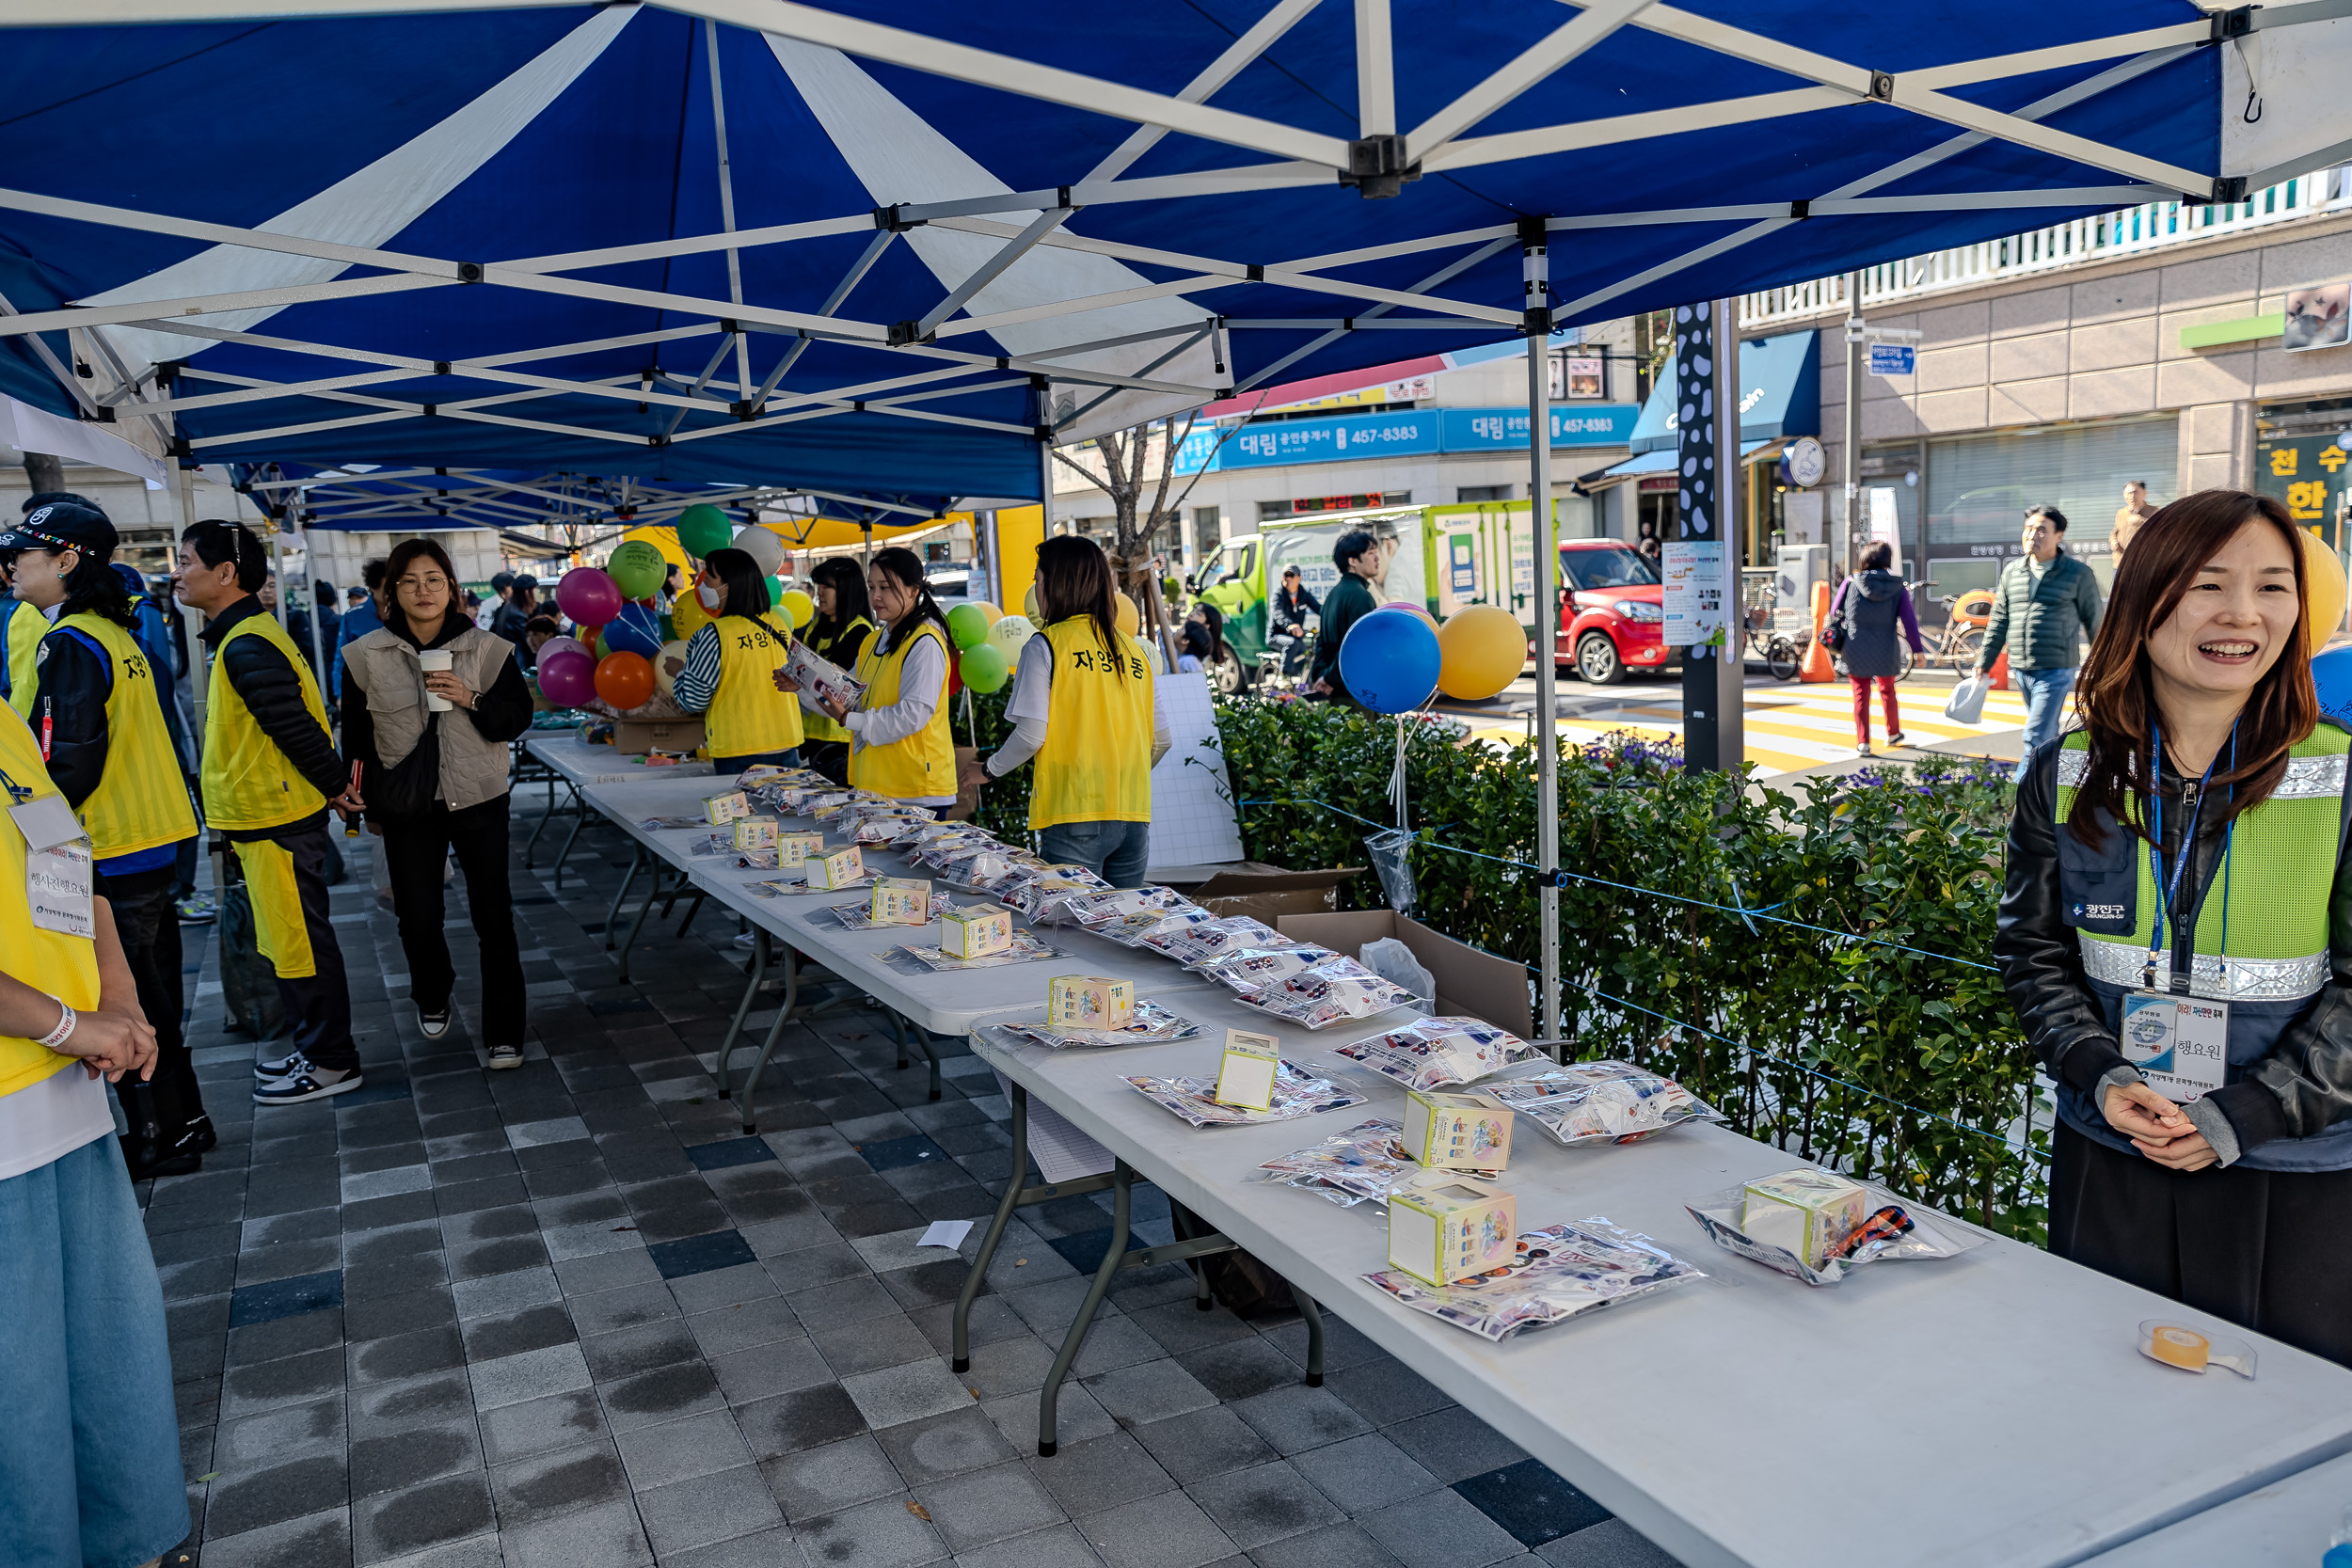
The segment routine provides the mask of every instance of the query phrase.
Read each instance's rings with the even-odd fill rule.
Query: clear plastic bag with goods
[[[1276,983],[1237,990],[1236,996],[1243,1004],[1316,1030],[1347,1021],[1362,1019],[1415,1003],[1412,994],[1375,974],[1354,960],[1338,955]]]
[[[1234,950],[1200,965],[1199,971],[1235,990],[1276,984],[1319,964],[1341,957],[1333,950],[1308,942],[1280,947],[1248,947]]]
[[[1372,1036],[1335,1049],[1335,1054],[1350,1064],[1364,1067],[1417,1090],[1429,1090],[1480,1079],[1516,1063],[1542,1056],[1542,1049],[1476,1018],[1449,1016],[1429,1019],[1383,1035]]]
[[[1270,948],[1297,945],[1264,924],[1248,916],[1232,916],[1155,932],[1142,939],[1143,945],[1187,967],[1195,967],[1243,948]]]
[[[1516,1239],[1517,1259],[1500,1268],[1445,1287],[1431,1286],[1397,1269],[1362,1276],[1406,1306],[1495,1342],[1528,1329],[1553,1324],[1595,1308],[1626,1302],[1706,1276],[1699,1270],[1668,1253],[1648,1238],[1597,1217],[1521,1232]]]
[[[1353,1207],[1366,1201],[1384,1202],[1388,1192],[1420,1172],[1401,1141],[1402,1125],[1393,1119],[1371,1118],[1320,1143],[1262,1163],[1259,1179],[1308,1190],[1342,1207]]]
[[[1421,963],[1409,945],[1396,938],[1382,938],[1362,945],[1358,956],[1366,968],[1413,995],[1419,1001],[1421,1012],[1435,1015],[1436,993],[1434,974]]]
[[[1723,1120],[1720,1113],[1676,1082],[1621,1061],[1597,1060],[1569,1064],[1482,1086],[1476,1093],[1496,1106],[1534,1122],[1563,1146],[1602,1141],[1638,1142],[1688,1120]]]
[[[1872,1182],[1853,1182],[1827,1172],[1798,1171],[1713,1192],[1684,1206],[1718,1246],[1816,1287],[1833,1287],[1855,1270],[1875,1262],[1948,1259],[1985,1243],[1990,1235],[1972,1226],[1926,1210]],[[1769,1207],[1769,1221],[1756,1212],[1760,1196]],[[1804,1192],[1777,1191],[1803,1178]]]

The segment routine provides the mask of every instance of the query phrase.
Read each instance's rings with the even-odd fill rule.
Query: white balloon
[[[1027,618],[1017,615],[1006,615],[991,626],[987,641],[1003,652],[1009,662],[1017,662],[1021,650],[1036,632],[1036,627]]]
[[[781,575],[787,555],[781,539],[774,531],[762,526],[751,525],[738,532],[733,541],[733,547],[751,555],[758,565],[762,577]]]

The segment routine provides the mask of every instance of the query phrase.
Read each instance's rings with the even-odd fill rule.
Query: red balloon
[[[656,688],[654,668],[643,655],[628,652],[610,654],[596,666],[595,686],[596,694],[616,710],[627,712],[648,701]]]
[[[950,665],[946,698],[951,702],[964,689],[961,669],[961,650],[953,650],[950,654]]]

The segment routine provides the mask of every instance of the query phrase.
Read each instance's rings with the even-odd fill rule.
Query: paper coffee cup
[[[419,656],[421,668],[427,674],[451,672],[453,665],[453,655],[446,650],[422,650]],[[452,710],[455,705],[428,689],[425,694],[427,709],[431,712],[444,712]]]

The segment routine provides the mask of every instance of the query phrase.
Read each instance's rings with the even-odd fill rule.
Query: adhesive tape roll
[[[2185,1370],[2202,1371],[2207,1366],[2211,1345],[2206,1336],[2189,1329],[2169,1325],[2154,1327],[2151,1336],[2150,1354],[2157,1360]]]

